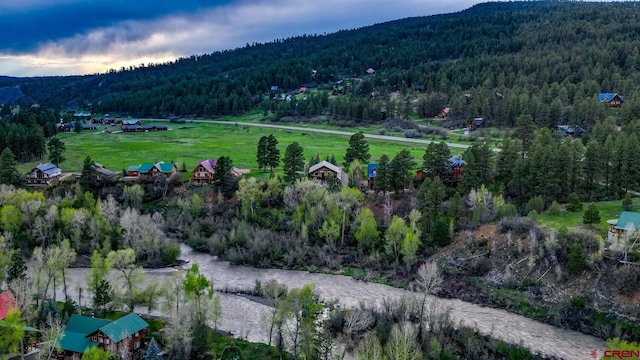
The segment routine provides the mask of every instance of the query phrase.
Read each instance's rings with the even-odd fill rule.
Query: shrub
[[[496,213],[496,217],[497,219],[501,219],[505,217],[514,217],[518,215],[518,212],[516,206],[512,204],[507,203],[499,206]]]
[[[632,266],[622,266],[612,272],[612,284],[616,291],[623,295],[628,296],[632,296],[640,285],[640,268]]]
[[[579,196],[574,192],[569,197],[569,203],[566,208],[568,212],[578,212],[582,211],[583,207],[582,202]]]
[[[539,195],[532,198],[526,203],[525,208],[525,213],[530,213],[531,211],[535,211],[539,214],[540,213],[544,210],[544,200],[542,196]]]
[[[624,198],[622,204],[624,212],[625,211],[632,211],[633,209],[633,200],[631,194],[627,193]]]
[[[162,263],[164,266],[171,265],[176,263],[181,254],[180,245],[176,243],[172,243],[165,247],[162,257]]]
[[[536,228],[536,223],[535,219],[527,217],[505,217],[500,220],[499,227],[499,232],[503,233],[511,231],[518,235],[524,235],[528,234],[530,230]]]
[[[567,266],[570,273],[576,275],[583,271],[586,267],[586,259],[584,253],[583,248],[578,241],[574,242],[569,251],[568,260]]]
[[[600,216],[599,211],[595,204],[590,204],[588,208],[586,210],[583,216],[583,223],[586,224],[596,224],[600,222],[601,221],[601,217]]]
[[[556,216],[560,214],[560,207],[557,201],[554,200],[550,206],[548,210],[548,214],[554,216]]]

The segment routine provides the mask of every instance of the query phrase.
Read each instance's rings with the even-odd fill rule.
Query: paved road
[[[232,125],[236,124],[244,126],[252,126],[266,128],[273,128],[277,129],[301,131],[331,134],[337,135],[350,136],[354,134],[354,132],[335,130],[315,128],[280,125],[256,123],[207,120],[189,120],[189,122],[214,123],[217,124]],[[400,142],[420,144],[426,145],[439,141],[391,136],[372,134],[364,134],[365,137],[368,138],[386,141]],[[454,143],[446,143],[449,147],[454,148],[466,149],[470,147],[469,145]],[[491,149],[495,152],[501,151],[500,147]]]

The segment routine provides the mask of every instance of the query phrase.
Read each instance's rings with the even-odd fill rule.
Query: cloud
[[[0,6],[0,14],[4,9],[13,9],[16,18],[33,19],[44,14],[50,18],[65,13],[67,25],[77,19],[78,25],[67,29],[62,26],[63,21],[52,21],[52,31],[31,31],[26,37],[28,45],[11,47],[9,40],[6,50],[0,47],[0,64],[15,62],[12,66],[0,68],[7,74],[31,75],[40,69],[40,74],[72,74],[100,72],[136,64],[165,62],[179,57],[241,47],[246,43],[263,42],[305,34],[319,34],[360,27],[411,16],[420,16],[461,10],[472,5],[468,0],[444,2],[433,0],[330,0],[316,1],[284,0],[251,0],[228,2],[197,0],[166,1],[160,0],[126,1],[122,0],[81,2],[77,0],[65,0],[63,5],[47,11],[45,0],[25,0],[27,10],[11,8],[13,0]],[[0,35],[0,45],[4,42],[5,35]],[[141,15],[145,7],[150,11]],[[0,24],[7,16],[1,15]],[[0,25],[0,34],[5,25]]]

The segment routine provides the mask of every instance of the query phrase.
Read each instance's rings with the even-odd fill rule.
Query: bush
[[[518,235],[524,235],[528,234],[530,230],[536,228],[536,220],[532,218],[526,217],[505,217],[500,220],[499,227],[499,232],[503,233],[511,231]]]
[[[623,295],[628,296],[632,296],[640,285],[640,268],[632,266],[622,266],[612,272],[612,284],[616,291]]]
[[[579,196],[574,192],[569,197],[569,203],[566,208],[568,212],[578,212],[582,211],[583,207],[582,202]]]
[[[586,259],[584,255],[583,247],[576,241],[574,242],[569,251],[568,260],[567,266],[570,273],[576,275],[583,271],[586,267]]]
[[[599,211],[595,204],[591,204],[586,210],[583,216],[583,223],[586,224],[596,224],[600,222],[601,221],[601,217],[600,216]]]
[[[538,214],[542,212],[544,209],[544,200],[542,196],[539,195],[532,198],[526,203],[525,208],[525,213],[529,214],[532,210],[533,211],[537,212]]]
[[[505,217],[514,217],[518,215],[518,212],[516,206],[512,204],[506,203],[499,206],[496,213],[496,217],[497,219],[501,219]]]
[[[548,214],[552,216],[558,216],[560,213],[560,207],[557,201],[554,200],[550,206],[548,210]]]
[[[162,257],[162,262],[163,266],[165,266],[172,265],[176,263],[181,254],[180,245],[176,243],[172,243],[165,247]]]

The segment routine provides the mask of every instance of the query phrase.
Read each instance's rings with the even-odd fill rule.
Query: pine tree
[[[6,147],[0,155],[0,184],[4,184],[17,186],[22,183],[22,176],[18,170],[16,166],[15,156],[12,152],[9,147]]]
[[[596,205],[592,203],[587,208],[583,216],[583,223],[586,224],[596,224],[600,222],[601,221],[601,217],[600,216],[599,211]]]
[[[83,189],[91,191],[97,187],[98,183],[98,174],[95,165],[90,156],[86,156],[86,157],[83,163],[83,167],[79,182]]]
[[[450,161],[451,153],[449,147],[443,142],[439,143],[430,143],[427,147],[423,159],[424,172],[430,177],[438,176],[442,179],[447,179],[451,170]]]
[[[408,185],[410,185],[413,178],[412,168],[416,166],[416,164],[413,157],[407,149],[403,149],[391,160],[391,182],[393,190],[398,194],[405,189]]]
[[[268,144],[269,140],[267,136],[262,136],[259,140],[257,147],[257,152],[256,156],[258,165],[258,168],[264,169],[266,170],[268,154]]]
[[[392,173],[389,162],[389,158],[386,154],[381,156],[378,163],[378,167],[375,175],[373,188],[376,193],[385,193],[391,190]]]
[[[58,167],[60,163],[64,162],[66,160],[63,154],[65,150],[65,146],[63,142],[57,137],[52,137],[49,141],[47,146],[49,154],[49,159],[52,163]]]
[[[305,170],[304,169],[304,151],[302,147],[296,142],[288,145],[285,151],[284,161],[284,180],[291,183],[295,181],[298,177],[298,172]]]
[[[571,274],[576,275],[578,274],[586,268],[586,259],[584,255],[583,247],[577,241],[572,244],[569,251],[567,266]]]
[[[272,133],[267,139],[266,156],[266,161],[265,166],[269,166],[271,172],[274,167],[278,167],[280,162],[280,152],[277,147],[278,141]]]
[[[144,357],[144,360],[161,360],[162,358],[160,354],[160,350],[154,337],[149,342],[146,353]]]
[[[214,172],[212,178],[213,183],[217,185],[220,190],[227,195],[228,195],[234,191],[233,187],[234,183],[234,177],[231,171],[233,167],[233,162],[231,158],[227,156],[222,156],[216,160],[217,162],[214,168]]]
[[[569,203],[566,207],[567,211],[572,212],[578,212],[582,211],[583,207],[582,202],[579,196],[575,193],[571,193],[568,199]]]
[[[357,133],[352,135],[349,140],[349,146],[346,151],[345,160],[343,164],[346,168],[352,161],[358,159],[362,164],[368,163],[369,159],[370,159],[369,146],[362,132]]]

